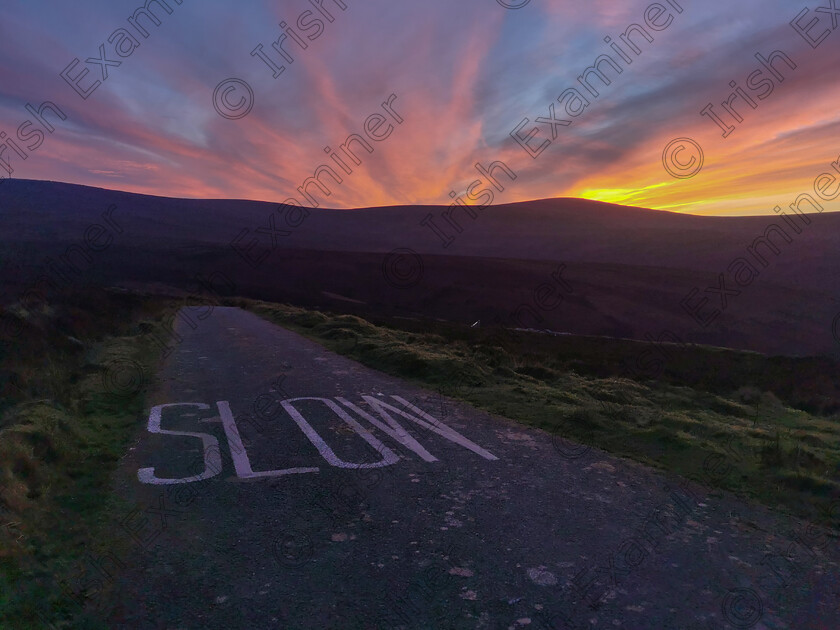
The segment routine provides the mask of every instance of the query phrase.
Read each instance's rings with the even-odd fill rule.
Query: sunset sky
[[[17,127],[34,118],[25,107],[52,100],[68,118],[48,118],[56,127],[34,151],[35,136],[16,143],[28,155],[25,161],[8,147],[0,156],[11,164],[14,178],[48,179],[165,196],[270,200],[304,199],[297,189],[322,164],[332,164],[323,148],[337,148],[353,133],[363,134],[365,120],[393,93],[393,108],[403,121],[355,168],[319,202],[322,207],[342,208],[402,204],[449,204],[451,190],[460,196],[477,175],[474,165],[501,160],[518,174],[494,199],[497,203],[568,195],[699,214],[771,214],[775,205],[787,206],[840,158],[840,84],[836,79],[840,37],[829,13],[814,11],[825,2],[680,0],[652,19],[662,30],[646,27],[654,42],[634,36],[639,49],[617,75],[604,65],[613,82],[606,86],[594,80],[599,96],[567,126],[556,126],[556,139],[534,159],[509,135],[527,117],[521,136],[536,127],[532,147],[551,137],[551,125],[535,123],[555,104],[557,119],[566,116],[560,97],[571,86],[586,94],[578,78],[602,54],[621,60],[604,38],[616,43],[631,24],[643,25],[650,2],[532,0],[520,9],[506,9],[495,0],[347,0],[344,11],[332,0],[322,0],[332,22],[310,1],[167,0],[172,14],[152,4],[161,26],[139,19],[149,36],[143,37],[127,20],[146,0],[78,0],[69,4],[36,0],[4,0],[0,28],[0,131],[15,139]],[[663,150],[671,139],[690,137],[704,149],[704,169],[689,179],[673,178],[662,165]],[[226,119],[214,109],[214,88],[229,77],[248,82],[254,93],[253,110],[241,119]],[[711,102],[723,119],[728,116],[720,104],[733,92],[732,81],[754,101],[755,110],[740,97],[733,106],[744,119],[728,137],[701,110]],[[785,53],[797,66],[794,71],[778,59],[775,66],[784,81],[761,76],[773,84],[772,93],[748,89],[748,77],[762,67],[755,53],[769,57],[775,50]],[[64,74],[71,77],[88,70],[76,87],[86,89],[107,70],[109,76],[85,100],[60,75],[77,57],[81,62]],[[283,32],[281,20],[292,26],[306,50],[288,36],[282,47],[294,60],[289,64],[270,46]],[[268,65],[250,53],[259,45],[284,71],[275,79]],[[826,36],[815,49],[789,23],[807,8],[799,23],[813,40]],[[104,45],[105,57],[122,65],[84,63]],[[132,48],[129,34],[141,45],[121,59],[114,43]],[[297,26],[302,15],[308,32]]]

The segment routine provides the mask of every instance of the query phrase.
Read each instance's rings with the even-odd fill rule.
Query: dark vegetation
[[[829,359],[788,359],[702,346],[671,348],[658,378],[632,377],[623,366],[651,344],[617,340],[501,331],[497,329],[458,327],[447,323],[398,319],[370,321],[349,315],[337,315],[282,305],[238,299],[237,303],[268,319],[295,330],[369,366],[466,401],[479,408],[626,457],[678,473],[716,488],[743,494],[780,509],[836,527],[836,515],[829,507],[840,498],[840,401],[833,376],[838,373],[838,365]]]
[[[145,417],[144,393],[155,373],[162,325],[178,306],[173,296],[194,295],[197,303],[217,302],[220,296],[366,364],[519,422],[741,494],[835,527],[840,496],[840,365],[831,323],[838,310],[837,214],[825,213],[748,288],[712,327],[700,328],[678,305],[691,287],[705,287],[766,227],[767,217],[721,218],[693,217],[570,200],[555,200],[487,208],[447,251],[420,221],[432,208],[412,207],[345,212],[317,210],[272,251],[264,238],[255,253],[271,254],[256,267],[234,252],[230,239],[246,228],[250,240],[276,210],[274,203],[164,199],[47,182],[13,181],[0,190],[4,220],[0,230],[0,510],[0,628],[58,627],[98,628],[94,612],[69,600],[61,587],[89,550],[121,545],[112,525],[121,500],[110,490],[111,475]],[[92,253],[61,293],[29,309],[10,303],[37,283],[45,263],[84,243],[84,234],[112,204],[120,230],[109,249]],[[419,251],[423,266],[416,283],[395,284],[383,265],[385,252],[406,247]],[[560,266],[572,290],[559,309],[541,310],[534,297]],[[629,341],[666,330],[697,346]],[[136,288],[154,295],[73,288],[80,282]],[[559,336],[504,330],[498,323],[573,333]],[[775,356],[713,347],[723,346],[790,355],[823,355],[823,359]],[[522,321],[510,317],[522,304],[535,308]],[[245,299],[295,303],[303,308]]]
[[[557,336],[386,314],[361,317],[230,297],[225,303],[245,307],[365,364],[522,423],[701,481],[713,489],[727,489],[836,528],[829,507],[840,498],[840,392],[834,376],[839,365],[829,358],[785,358],[697,345],[667,346],[609,338],[565,335]],[[87,289],[57,296],[31,310],[10,305],[0,315],[0,627],[31,628],[45,627],[100,628],[101,614],[69,599],[61,585],[72,578],[83,556],[94,549],[113,549],[125,544],[113,527],[114,515],[124,508],[110,486],[112,474],[145,416],[144,393],[155,375],[163,327],[178,306],[173,297]],[[653,350],[655,374],[632,371],[639,355]],[[445,398],[438,413],[445,422]],[[207,303],[205,294],[192,300]]]
[[[29,311],[18,306],[0,311],[0,538],[0,628],[60,627],[85,628],[99,627],[84,602],[67,596],[77,585],[64,586],[77,575],[85,554],[102,551],[118,543],[110,521],[118,501],[111,493],[110,476],[125,451],[143,413],[143,392],[154,375],[160,349],[150,335],[172,304],[159,299],[90,289],[56,296]]]

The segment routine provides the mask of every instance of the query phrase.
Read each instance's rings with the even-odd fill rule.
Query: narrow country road
[[[836,542],[813,528],[758,506],[602,453],[562,442],[541,431],[483,413],[326,351],[321,346],[237,308],[217,308],[193,329],[179,319],[180,341],[168,356],[135,445],[122,462],[115,486],[130,507],[118,526],[131,532],[136,543],[115,559],[117,609],[110,621],[113,627],[152,629],[558,628],[697,629],[718,628],[840,628]]]

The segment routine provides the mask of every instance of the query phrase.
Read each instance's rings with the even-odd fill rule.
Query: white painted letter
[[[416,423],[420,426],[434,432],[488,460],[497,460],[498,458],[449,427],[399,396],[390,396],[416,414],[419,418],[408,414],[401,410],[371,396],[364,395],[363,399],[373,408],[393,425],[397,424],[387,415],[386,409]]]
[[[438,461],[438,459],[432,455],[412,436],[395,420],[382,408],[377,407],[376,410],[383,418],[387,424],[384,423],[357,406],[343,398],[337,396],[336,400],[355,412],[398,442],[421,457],[424,461],[431,462]]]
[[[253,471],[236,424],[229,405],[228,401],[217,401],[217,405],[222,423],[229,445],[236,473],[239,478],[246,479],[279,476],[289,474],[319,472],[319,467],[302,467],[279,470],[263,471]]]
[[[190,406],[206,410],[210,406],[202,403],[172,403],[155,406],[151,410],[147,428],[150,433],[169,435],[188,436],[197,438],[202,441],[204,457],[205,472],[195,476],[177,479],[169,479],[159,478],[154,475],[154,468],[150,467],[138,470],[138,480],[143,483],[157,485],[168,485],[194,482],[210,478],[217,475],[221,472],[222,467],[218,441],[214,436],[204,433],[165,430],[161,429],[161,413],[164,408],[179,406]]]
[[[350,468],[354,469],[383,467],[393,464],[400,460],[399,456],[381,442],[336,404],[329,399],[313,397],[303,397],[281,401],[283,406],[328,463],[339,468]],[[311,400],[323,402],[373,448],[382,455],[383,460],[373,463],[356,463],[346,462],[338,458],[334,452],[306,420],[290,403],[302,400]]]

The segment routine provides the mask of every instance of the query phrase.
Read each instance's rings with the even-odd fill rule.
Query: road
[[[166,359],[135,444],[123,460],[114,487],[130,507],[118,524],[135,537],[131,547],[109,563],[118,604],[110,620],[112,627],[152,629],[247,628],[629,628],[840,628],[836,542],[817,530],[759,506],[594,450],[586,449],[448,399],[329,352],[317,344],[239,309],[218,307],[193,329],[180,318],[176,331],[182,338]]]

